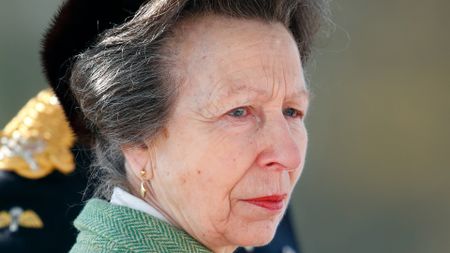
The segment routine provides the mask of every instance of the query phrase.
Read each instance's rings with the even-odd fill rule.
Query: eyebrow
[[[232,96],[239,95],[243,92],[249,92],[257,94],[259,96],[263,96],[267,94],[266,90],[249,87],[244,85],[240,85],[240,86],[230,88],[226,90],[222,94],[228,97]],[[305,98],[309,101],[311,94],[311,93],[307,88],[303,88],[300,90],[298,90],[292,93],[290,93],[285,97],[289,99],[298,98]]]
[[[290,98],[295,97],[293,98],[300,97],[304,97],[308,100],[309,100],[311,96],[311,92],[306,88],[304,89],[299,90],[301,91],[297,91],[293,93],[292,93],[286,97]]]

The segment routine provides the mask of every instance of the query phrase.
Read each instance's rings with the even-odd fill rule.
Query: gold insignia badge
[[[6,126],[3,131],[0,131],[0,170],[13,171],[23,177],[30,179],[38,179],[46,176],[56,169],[63,173],[67,174],[73,171],[75,167],[72,153],[70,149],[74,142],[75,138],[57,98],[49,88],[40,92],[36,97],[31,99]]]
[[[19,217],[19,225],[23,226],[21,227],[34,228],[43,228],[43,223],[39,216],[32,210],[25,210]]]
[[[11,224],[11,217],[9,213],[10,212],[4,211],[0,211],[0,229],[7,227]]]
[[[18,230],[19,226],[29,228],[36,229],[40,229],[44,227],[44,224],[37,213],[32,210],[24,210],[19,207],[14,207],[9,211],[0,211],[0,229],[8,227],[11,232],[15,232]]]

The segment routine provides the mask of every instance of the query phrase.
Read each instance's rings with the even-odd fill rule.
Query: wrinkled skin
[[[215,252],[231,252],[238,246],[257,246],[269,243],[273,236],[285,210],[291,194],[303,168],[307,144],[307,134],[303,120],[308,106],[308,95],[299,53],[292,36],[282,24],[214,16],[206,16],[185,21],[178,26],[177,32],[181,39],[173,43],[177,65],[174,69],[183,79],[175,106],[163,138],[150,147],[124,148],[130,183],[138,188],[140,180],[139,171],[144,167],[152,177],[147,186],[151,190],[145,200],[164,214],[170,222],[184,230]],[[282,210],[269,210],[242,200],[274,194],[287,194]]]

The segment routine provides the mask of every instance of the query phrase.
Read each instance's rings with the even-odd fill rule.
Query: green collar
[[[177,252],[210,253],[212,252],[185,232],[169,224],[143,212],[126,207],[111,204],[103,200],[97,199],[90,199],[74,223],[81,233],[84,231],[95,234],[114,244],[131,252]]]

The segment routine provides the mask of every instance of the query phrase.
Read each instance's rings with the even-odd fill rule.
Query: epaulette
[[[57,98],[50,89],[45,89],[39,93],[36,97],[32,98],[6,126],[3,131],[0,131],[0,170],[8,171],[12,171],[23,177],[30,179],[37,179],[45,177],[55,170],[67,174],[73,171],[75,167],[73,156],[70,148],[73,146],[75,139],[74,135],[66,119],[62,108]]]

